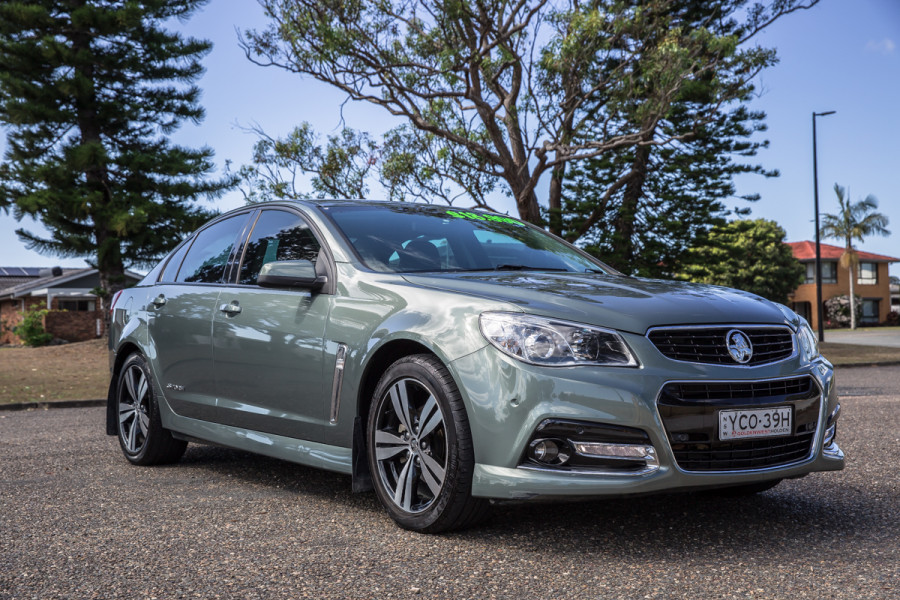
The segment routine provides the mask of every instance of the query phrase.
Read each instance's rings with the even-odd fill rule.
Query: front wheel
[[[175,439],[161,424],[157,399],[151,382],[149,366],[144,358],[138,354],[132,354],[124,363],[119,374],[116,397],[118,422],[118,438],[125,457],[134,464],[141,465],[165,464],[177,461],[184,453],[187,445],[185,441]]]
[[[486,500],[471,497],[471,490],[474,467],[474,454],[467,416],[459,392],[448,371],[436,358],[430,355],[416,355],[399,359],[386,371],[377,385],[368,419],[367,444],[369,463],[377,496],[391,517],[402,527],[424,533],[433,533],[472,526],[485,516],[488,505]]]

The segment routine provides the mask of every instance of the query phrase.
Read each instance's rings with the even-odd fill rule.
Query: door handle
[[[152,304],[157,308],[160,308],[166,304],[167,300],[163,294],[159,294],[156,298],[152,300]]]
[[[237,301],[232,301],[231,303],[225,304],[220,305],[219,310],[224,313],[230,316],[238,314],[241,312],[241,307]]]

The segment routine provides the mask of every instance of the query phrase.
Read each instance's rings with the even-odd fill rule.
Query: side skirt
[[[349,475],[352,474],[352,449],[302,440],[182,417],[174,416],[168,426],[174,435],[183,438],[194,438],[201,441],[247,451],[296,463]]]

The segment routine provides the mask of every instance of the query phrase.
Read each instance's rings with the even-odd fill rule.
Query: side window
[[[174,254],[167,263],[163,272],[158,281],[162,283],[169,282],[174,282],[180,265],[191,244],[189,240],[188,242],[183,244]]]
[[[222,281],[225,269],[236,238],[247,219],[247,214],[239,214],[219,222],[199,233],[186,255],[176,278],[176,282],[190,282],[217,283]]]
[[[275,261],[292,260],[307,260],[315,262],[318,256],[320,245],[307,225],[300,217],[287,211],[269,210],[263,211],[254,227],[247,245],[239,276],[239,284],[255,285],[260,270],[264,264]]]

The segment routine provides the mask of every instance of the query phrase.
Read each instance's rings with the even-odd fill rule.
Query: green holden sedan
[[[835,440],[839,408],[832,365],[820,355],[810,326],[790,309],[744,292],[719,287],[627,277],[539,228],[504,215],[419,204],[349,201],[259,203],[224,214],[192,234],[135,287],[116,294],[112,304],[107,434],[117,435],[126,459],[140,466],[178,461],[189,442],[214,443],[350,475],[354,491],[374,490],[387,512],[403,528],[429,533],[464,527],[483,519],[491,499],[516,500],[612,496],[709,489],[744,495],[762,491],[785,479],[844,467],[844,457]]]

